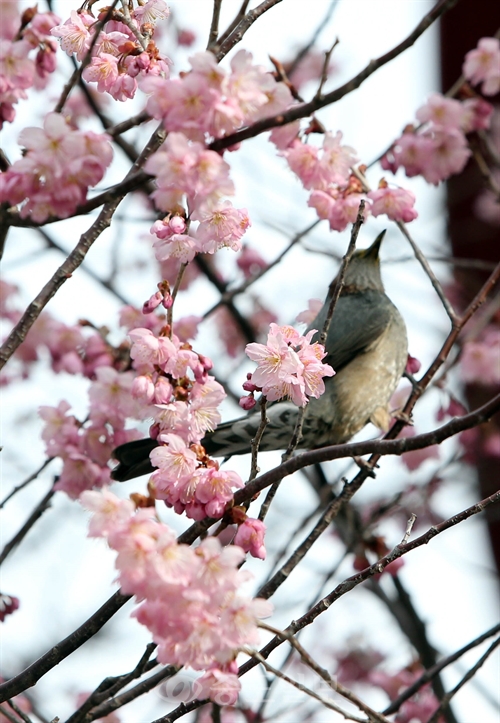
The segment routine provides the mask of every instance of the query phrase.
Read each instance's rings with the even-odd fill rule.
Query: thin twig
[[[325,15],[317,26],[310,39],[300,50],[296,55],[293,61],[288,68],[288,76],[291,76],[301,61],[308,53],[314,45],[320,34],[327,25],[331,18],[334,10],[339,1],[340,0],[331,0],[329,7]]]
[[[453,689],[448,692],[441,701],[439,706],[428,721],[427,723],[437,723],[441,714],[445,711],[454,695],[469,681],[482,666],[488,658],[500,644],[500,637],[498,637],[489,647],[486,651],[471,669],[466,674]]]
[[[336,306],[344,285],[345,277],[349,263],[355,250],[356,242],[361,226],[365,220],[364,216],[365,200],[361,199],[356,220],[352,228],[350,239],[347,251],[342,260],[340,268],[332,291],[327,313],[318,341],[324,346],[326,342],[330,325]]]
[[[454,662],[467,652],[480,644],[500,631],[500,623],[499,623],[458,650],[444,658],[437,663],[431,668],[427,670],[410,686],[397,696],[383,712],[386,716],[398,711],[402,704],[416,693],[422,687],[428,683],[439,673],[446,667]]]
[[[377,712],[367,705],[357,696],[351,691],[333,678],[326,669],[322,668],[312,657],[298,641],[294,635],[288,632],[278,629],[261,621],[260,620],[259,625],[262,629],[267,630],[275,635],[282,636],[299,654],[303,663],[309,667],[315,672],[335,691],[355,705],[368,716],[369,720],[375,723],[389,723],[387,718],[382,714]]]
[[[0,703],[21,693],[26,689],[36,684],[38,680],[97,633],[104,625],[131,597],[117,591],[89,618],[78,628],[68,636],[53,647],[27,668],[16,676],[5,682],[0,684]]]
[[[230,32],[228,36],[218,44],[218,50],[216,54],[217,61],[220,62],[235,45],[241,41],[244,35],[258,18],[283,0],[264,0],[257,7],[250,11],[241,18],[234,29]]]
[[[323,88],[328,78],[328,69],[331,57],[332,54],[335,48],[339,43],[339,39],[337,37],[329,50],[325,52],[325,57],[320,81],[318,89],[316,93],[315,98],[321,98]]]
[[[245,16],[246,10],[249,4],[250,0],[242,0],[242,3],[238,12],[233,20],[225,31],[220,36],[217,41],[217,46],[220,46],[234,30],[243,17]]]
[[[210,50],[216,46],[217,42],[218,35],[219,29],[220,13],[222,2],[222,0],[213,0],[213,10],[211,23],[207,45],[207,50]]]
[[[49,503],[55,492],[53,488],[51,488],[37,505],[24,524],[14,536],[4,547],[0,555],[0,565],[4,562],[7,557],[19,543],[23,540],[35,523],[49,507]]]
[[[298,547],[294,551],[280,569],[273,574],[268,581],[261,586],[256,595],[257,597],[261,597],[267,599],[273,595],[276,590],[280,587],[310,550],[314,544],[328,527],[337,514],[340,507],[339,498],[334,497],[323,511],[321,516],[312,530]]]
[[[12,700],[8,700],[7,703],[12,709],[19,717],[24,723],[33,723],[32,719],[23,711],[22,711],[16,703]]]
[[[157,646],[155,643],[151,643],[146,646],[145,651],[135,668],[129,673],[118,676],[105,678],[100,684],[76,711],[67,719],[66,723],[81,723],[96,705],[114,696],[120,690],[136,678],[141,677],[143,673],[155,666],[159,664],[156,660],[150,662],[150,658]]]
[[[185,271],[188,265],[187,261],[186,263],[181,263],[174,286],[174,288],[171,294],[172,300],[172,304],[167,310],[167,323],[170,328],[170,339],[173,332],[173,311],[174,303],[178,293],[182,280]]]
[[[13,488],[0,503],[0,509],[2,509],[9,500],[18,492],[23,489],[29,484],[37,478],[39,474],[43,471],[54,458],[55,457],[48,457],[42,464],[39,468],[21,483]]]
[[[309,116],[318,109],[334,103],[361,86],[363,82],[381,67],[394,59],[414,44],[418,39],[435,21],[456,4],[459,0],[440,0],[422,19],[413,32],[391,50],[378,58],[369,62],[367,66],[349,81],[338,88],[326,94],[320,98],[315,98],[307,103],[297,105],[278,115],[262,119],[247,127],[213,142],[209,147],[214,150],[221,150],[247,139],[255,137],[272,128],[288,124],[294,120]],[[228,50],[241,39],[243,33],[234,39],[230,36],[226,41],[229,45]],[[249,28],[244,25],[243,32]],[[253,13],[262,6],[258,6]],[[237,28],[234,33],[239,33]]]
[[[336,712],[343,716],[347,720],[351,720],[360,723],[365,723],[365,719],[360,718],[349,713],[338,706],[332,700],[317,693],[301,683],[296,681],[280,670],[273,666],[261,655],[259,651],[243,647],[242,651],[253,658],[257,662],[264,666],[266,670],[272,673],[277,677],[293,686],[298,690],[319,701],[323,706]]]

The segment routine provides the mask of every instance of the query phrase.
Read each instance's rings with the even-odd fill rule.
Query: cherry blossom
[[[20,19],[14,2],[2,5],[2,28],[0,32],[0,129],[5,121],[12,122],[15,117],[15,106],[19,100],[27,98],[26,90],[32,87],[43,88],[47,80],[47,76],[55,70],[57,44],[49,37],[51,27],[60,20],[54,13],[38,13],[37,7],[27,10]],[[14,13],[10,17],[10,8],[14,8]]]
[[[465,57],[463,68],[464,76],[475,85],[482,83],[482,92],[486,95],[496,95],[500,89],[500,41],[498,38],[486,37],[479,40],[477,48],[468,52]]]
[[[374,217],[384,214],[390,219],[396,221],[402,221],[407,223],[415,219],[418,215],[416,211],[413,207],[416,199],[414,194],[410,191],[400,188],[391,188],[383,183],[376,191],[372,191],[367,194],[372,203],[371,212]]]
[[[177,664],[208,671],[202,690],[213,690],[212,695],[232,690],[231,701],[235,703],[238,688],[235,677],[237,670],[235,659],[240,647],[258,644],[257,620],[271,614],[272,608],[268,601],[245,598],[238,589],[251,575],[238,569],[245,553],[238,547],[223,548],[215,537],[206,538],[196,549],[177,543],[172,530],[156,518],[154,508],[142,508],[134,512],[129,501],[120,499],[107,490],[97,492],[84,492],[80,499],[83,506],[93,512],[89,535],[107,538],[109,546],[117,552],[116,565],[122,590],[143,603],[132,614],[150,630],[158,646],[158,658],[162,664]]]
[[[462,379],[468,383],[475,383],[487,386],[500,385],[500,332],[494,329],[489,329],[480,341],[470,341],[465,343],[462,352],[460,368]]]
[[[88,189],[100,181],[112,158],[112,150],[107,135],[73,130],[60,114],[50,113],[45,117],[43,130],[39,128],[25,128],[19,136],[20,143],[27,149],[26,155],[15,163],[4,173],[0,174],[0,200],[15,205],[22,203],[20,213],[22,217],[30,216],[35,222],[43,222],[51,215],[66,218],[74,212],[77,206],[85,201]]]
[[[308,401],[307,396],[319,397],[324,390],[323,376],[333,376],[334,372],[330,365],[320,362],[325,355],[324,347],[316,343],[311,345],[310,341],[316,330],[309,332],[307,336],[303,337],[291,327],[280,327],[272,322],[266,345],[255,343],[248,344],[246,348],[247,356],[258,364],[256,371],[251,374],[250,382],[262,391],[271,402],[288,396],[297,406],[304,406]]]
[[[265,559],[266,555],[266,551],[264,543],[264,539],[266,528],[263,522],[257,519],[247,518],[238,528],[234,540],[234,544],[240,546],[245,552],[249,552],[254,557],[261,559]]]
[[[147,104],[148,113],[161,120],[168,131],[181,131],[192,140],[201,141],[207,136],[219,137],[232,132],[243,125],[259,118],[273,115],[289,106],[292,101],[291,93],[283,83],[278,83],[263,67],[252,64],[252,54],[240,49],[232,59],[230,74],[217,64],[211,52],[198,53],[190,58],[191,71],[178,78],[147,78],[141,82],[141,90],[151,94]]]

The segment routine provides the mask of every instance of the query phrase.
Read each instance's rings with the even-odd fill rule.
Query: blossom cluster
[[[474,341],[468,341],[464,344],[460,361],[460,368],[461,376],[464,382],[478,384],[482,386],[500,386],[500,329],[492,325],[486,329],[478,340]]]
[[[316,329],[310,330],[304,337],[291,326],[281,326],[271,323],[266,345],[252,342],[246,346],[246,354],[257,363],[257,369],[249,375],[248,380],[242,387],[251,394],[250,399],[254,402],[253,393],[259,389],[271,402],[288,396],[297,406],[306,406],[309,397],[319,398],[325,389],[323,378],[333,376],[335,372],[331,366],[321,361],[326,355],[324,346],[316,342],[311,343],[312,337],[317,333]],[[240,402],[247,409],[254,405],[248,403],[248,397]]]
[[[289,88],[283,82],[278,82],[264,67],[253,64],[251,52],[240,50],[232,57],[229,73],[218,65],[215,57],[210,51],[198,53],[189,59],[191,71],[178,78],[168,79],[153,76],[143,79],[140,86],[144,92],[151,93],[146,110],[154,117],[162,120],[165,127],[169,132],[180,131],[193,140],[202,141],[208,136],[217,138],[230,133],[245,125],[264,117],[272,116],[286,109],[293,101]]]
[[[233,497],[233,489],[243,487],[243,482],[236,472],[220,470],[217,462],[209,458],[200,443],[207,432],[212,432],[220,421],[219,405],[226,395],[221,385],[207,374],[212,365],[210,360],[194,352],[188,343],[182,344],[176,335],[166,336],[167,328],[157,336],[147,329],[140,328],[130,331],[132,364],[138,373],[132,385],[131,394],[145,405],[149,405],[149,414],[155,420],[149,434],[160,443],[150,454],[152,464],[157,468],[150,479],[150,488],[155,498],[163,500],[179,514],[185,511],[188,517],[200,520],[206,516],[221,517],[227,504]]]
[[[240,591],[240,586],[252,576],[239,568],[245,553],[237,546],[222,547],[215,537],[204,539],[196,549],[177,542],[172,529],[157,520],[153,506],[136,509],[130,500],[121,500],[106,489],[100,491],[86,492],[81,496],[82,505],[94,513],[90,522],[89,536],[106,538],[110,547],[117,552],[116,564],[119,582],[124,593],[134,595],[141,604],[132,615],[150,630],[158,647],[158,660],[163,664],[181,665],[208,672],[199,681],[199,697],[214,696],[223,690],[228,694],[227,705],[235,702],[239,689],[235,659],[241,647],[257,645],[259,638],[257,625],[258,619],[272,614],[272,606],[266,600],[245,598]]]
[[[228,247],[236,251],[241,248],[241,238],[250,224],[246,209],[235,209],[229,201],[220,201],[221,196],[234,194],[234,186],[229,177],[229,166],[216,152],[206,149],[203,144],[189,141],[183,133],[171,133],[164,144],[164,148],[152,156],[145,165],[145,170],[156,177],[157,188],[152,195],[157,207],[169,213],[166,217],[154,223],[150,232],[157,237],[154,246],[156,259],[161,262],[173,257],[184,263],[191,261],[197,253],[213,253],[222,248]],[[190,220],[199,222],[198,227],[191,231],[185,218],[187,213]]]
[[[0,129],[4,122],[12,122],[15,117],[15,106],[19,100],[27,98],[26,90],[34,86],[40,89],[45,86],[48,76],[56,67],[57,42],[50,38],[51,28],[61,20],[52,12],[38,13],[37,6],[27,9],[20,17],[16,2],[1,4],[2,21],[0,25]]]
[[[90,409],[87,422],[83,424],[73,415],[68,414],[70,407],[69,402],[61,401],[57,407],[43,406],[39,407],[39,414],[45,423],[41,438],[45,441],[47,456],[52,457],[60,457],[64,465],[54,489],[63,491],[73,499],[77,499],[82,491],[108,484],[110,480],[110,470],[108,462],[115,447],[138,438],[142,435],[135,429],[125,429],[126,420],[130,417],[139,418],[143,415],[140,405],[132,396],[133,372],[120,373],[110,366],[101,366],[95,370],[95,379],[91,384],[89,390]]]
[[[376,667],[385,660],[385,656],[376,649],[356,648],[346,653],[337,656],[338,667],[336,673],[339,682],[345,685],[366,684],[383,690],[391,701],[395,700],[402,691],[408,688],[425,673],[423,667],[415,662],[396,672],[389,673]],[[429,720],[440,704],[429,683],[420,687],[418,691],[400,706],[395,720],[399,723],[416,723]],[[439,716],[438,723],[443,723],[445,717]]]
[[[479,40],[477,48],[468,52],[465,57],[463,68],[464,76],[474,85],[482,84],[481,89],[483,94],[489,96],[495,96],[500,90],[500,39],[493,37],[484,37]]]
[[[311,190],[308,205],[314,208],[320,218],[328,220],[332,230],[341,231],[356,220],[361,200],[366,200],[365,217],[370,213],[375,216],[385,214],[392,220],[409,222],[418,216],[414,208],[415,197],[410,191],[400,188],[392,188],[382,179],[377,190],[364,193],[361,183],[351,170],[357,160],[354,149],[341,143],[342,133],[324,135],[321,149],[309,143],[302,142],[295,133],[298,128],[291,123],[292,130],[286,126],[271,134],[271,140],[275,142],[291,168],[296,174],[306,189]]]
[[[157,21],[168,17],[169,10],[164,0],[149,0],[130,11],[124,16],[117,10],[95,38],[96,31],[100,27],[90,13],[83,11],[72,11],[69,20],[52,28],[52,35],[60,38],[62,49],[69,55],[75,55],[79,61],[83,61],[87,54],[91,52],[91,62],[84,68],[82,76],[87,82],[97,82],[97,90],[101,93],[109,93],[115,100],[124,101],[134,97],[138,86],[138,80],[146,76],[168,76],[171,62],[167,57],[161,55],[152,38]],[[104,20],[107,11],[103,10],[99,19]]]
[[[418,109],[416,116],[421,125],[417,131],[413,125],[408,126],[402,136],[396,140],[391,149],[381,160],[382,167],[393,172],[400,167],[404,167],[407,177],[422,175],[427,182],[436,185],[450,176],[461,172],[471,154],[466,136],[469,132],[489,128],[492,105],[480,98],[469,98],[463,101],[448,98],[436,92],[429,98],[427,103]]]
[[[86,199],[88,188],[97,184],[103,177],[106,169],[111,162],[113,153],[109,137],[105,134],[98,134],[91,131],[73,130],[62,116],[56,113],[49,113],[45,116],[43,129],[31,127],[25,128],[19,136],[19,142],[26,150],[25,155],[0,175],[0,202],[7,202],[13,205],[22,204],[20,213],[23,218],[30,217],[34,222],[41,223],[52,215],[62,218],[70,216]]]

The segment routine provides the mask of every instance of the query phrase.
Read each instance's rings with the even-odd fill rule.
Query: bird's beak
[[[386,233],[386,230],[383,230],[377,237],[373,243],[369,248],[365,250],[364,255],[365,258],[374,259],[372,260],[378,259],[379,255],[380,246],[384,237]]]

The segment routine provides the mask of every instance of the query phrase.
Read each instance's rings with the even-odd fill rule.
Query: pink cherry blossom
[[[413,207],[416,199],[414,194],[410,191],[400,188],[391,188],[383,185],[376,190],[370,192],[366,195],[372,200],[371,214],[375,217],[382,214],[386,214],[390,220],[401,221],[407,223],[417,218],[418,214]]]
[[[418,109],[416,116],[420,123],[432,122],[436,126],[441,126],[445,128],[449,128],[462,129],[465,111],[464,105],[460,102],[454,99],[448,98],[438,93],[434,93],[429,98],[426,104]]]
[[[482,341],[471,341],[465,343],[462,352],[460,368],[462,379],[467,383],[475,383],[487,386],[500,385],[500,332],[491,328],[483,337]]]
[[[461,172],[465,166],[471,154],[465,137],[461,131],[452,129],[438,130],[434,133],[432,141],[433,145],[432,153],[428,163],[422,170],[423,177],[430,183],[436,185],[450,176]]]
[[[242,549],[234,546],[222,548],[219,541],[212,537],[205,539],[196,549],[176,543],[174,532],[156,518],[153,508],[144,508],[133,512],[128,501],[120,500],[106,490],[101,493],[83,493],[82,503],[96,512],[91,524],[92,535],[106,537],[111,548],[117,552],[116,565],[123,591],[136,596],[141,605],[133,614],[141,624],[147,626],[158,646],[158,654],[160,662],[190,666],[197,670],[220,671],[221,675],[212,673],[211,687],[222,695],[236,689],[231,677],[237,673],[235,658],[241,646],[258,644],[257,618],[271,614],[271,605],[263,600],[252,600],[240,594],[239,588],[249,578],[249,574],[238,569],[244,555]],[[98,495],[103,494],[103,500],[99,501]]]
[[[86,455],[76,452],[72,452],[65,458],[63,469],[56,484],[53,489],[65,491],[71,499],[77,499],[83,491],[96,487],[101,487],[110,483],[110,469],[106,467],[104,468],[93,462]]]
[[[196,232],[196,238],[200,242],[203,252],[213,253],[221,248],[228,247],[237,252],[241,247],[240,239],[251,224],[246,209],[235,209],[230,201],[223,201],[214,206],[205,206],[192,216],[201,222]]]
[[[318,168],[318,176],[323,187],[327,187],[332,184],[344,185],[349,181],[350,168],[356,163],[357,159],[354,149],[348,146],[341,145],[342,136],[342,132],[338,131],[334,137],[332,133],[326,133],[324,137],[321,157]]]
[[[331,377],[336,373],[330,365],[322,363],[322,359],[326,356],[326,352],[324,348],[321,344],[317,343],[310,344],[310,339],[317,330],[311,330],[306,337],[307,342],[302,342],[298,354],[299,358],[303,365],[302,376],[304,380],[305,392],[308,397],[318,398],[325,392],[325,385],[322,377]]]
[[[246,355],[258,364],[257,370],[252,375],[252,382],[263,389],[271,385],[278,384],[294,374],[302,373],[303,366],[296,352],[291,348],[282,334],[275,329],[269,333],[266,345],[255,343],[251,343],[246,346]]]
[[[302,312],[297,315],[296,320],[299,323],[303,323],[309,325],[316,317],[323,306],[324,301],[320,299],[308,299],[308,309]]]
[[[300,130],[300,120],[296,120],[283,126],[276,127],[272,130],[269,138],[270,142],[274,143],[277,149],[282,151],[294,145],[294,141],[298,138],[298,134]]]
[[[184,480],[191,477],[197,465],[197,461],[196,454],[186,446],[185,442],[178,435],[172,434],[160,434],[158,439],[162,444],[151,451],[150,457],[152,464],[157,467],[170,479],[175,482]]]
[[[318,149],[314,146],[296,140],[290,147],[283,151],[283,155],[286,159],[291,169],[299,178],[305,189],[315,188],[318,181]]]
[[[493,106],[481,97],[466,99],[463,103],[464,114],[462,121],[462,130],[466,133],[477,130],[482,130],[489,129],[491,124],[491,119],[493,112]]]
[[[97,88],[100,94],[110,90],[118,77],[118,61],[116,57],[108,53],[103,53],[92,58],[91,64],[86,67],[82,73],[82,77],[89,82],[97,82]]]
[[[234,544],[240,546],[245,552],[249,552],[254,557],[261,559],[265,559],[266,555],[266,551],[264,543],[264,539],[266,527],[262,521],[256,519],[248,518],[238,527],[234,540]]]
[[[243,273],[246,278],[250,278],[266,268],[267,268],[268,264],[256,250],[244,245],[236,260],[237,265]]]
[[[201,699],[209,698],[211,700],[221,706],[230,706],[236,704],[241,687],[241,684],[238,677],[234,673],[226,672],[217,667],[213,667],[202,676],[195,681],[196,698]]]
[[[233,488],[242,488],[244,484],[240,477],[236,472],[230,471],[224,471],[213,468],[210,468],[202,471],[196,489],[196,500],[204,504],[206,513],[210,517],[220,517],[224,511],[226,505],[233,497]]]
[[[466,78],[474,85],[482,83],[482,92],[486,95],[496,95],[500,89],[500,39],[491,37],[486,37],[479,40],[477,48],[468,52],[463,65],[463,72]]]
[[[110,530],[115,528],[128,519],[134,513],[134,504],[129,500],[125,499],[121,499],[104,487],[100,492],[87,490],[82,493],[79,498],[80,502],[84,508],[94,513],[89,524],[89,537],[98,537],[107,536]]]
[[[431,137],[408,132],[403,134],[396,142],[393,148],[393,153],[395,164],[394,171],[400,166],[404,166],[407,177],[412,177],[421,174],[423,170],[432,162],[432,155],[434,151],[434,145]]]
[[[134,19],[141,25],[146,23],[154,24],[159,20],[167,19],[171,11],[164,0],[148,0],[145,4],[134,9],[133,14]]]
[[[306,337],[301,336],[292,326],[281,326],[271,323],[266,345],[256,343],[248,344],[246,348],[247,355],[258,364],[256,371],[251,374],[250,381],[252,388],[246,382],[244,386],[248,392],[259,387],[270,401],[288,397],[298,406],[304,406],[308,400],[308,396],[320,397],[324,390],[323,376],[331,376],[335,373],[330,366],[321,362],[325,355],[324,347],[316,343],[311,344],[311,339],[316,330],[311,330]]]
[[[76,55],[77,60],[82,61],[90,47],[91,35],[88,28],[95,22],[95,19],[87,13],[78,13],[72,9],[70,19],[66,20],[64,24],[53,27],[51,33],[56,37],[61,38],[61,48],[69,55]]]
[[[60,114],[50,113],[45,117],[43,130],[38,128],[25,128],[20,135],[20,142],[28,151],[24,157],[14,163],[0,178],[0,200],[22,205],[20,213],[22,217],[31,216],[35,221],[42,222],[51,214],[64,218],[72,214],[79,203],[84,203],[89,185],[95,185],[103,177],[106,166],[110,163],[112,155],[107,136],[72,130]]]
[[[89,397],[91,404],[91,415],[94,420],[103,419],[110,422],[115,426],[121,426],[127,417],[135,417],[140,416],[140,407],[134,399],[131,392],[133,381],[133,374],[129,372],[120,373],[111,367],[103,366],[96,369],[95,374],[96,378],[89,390]]]

